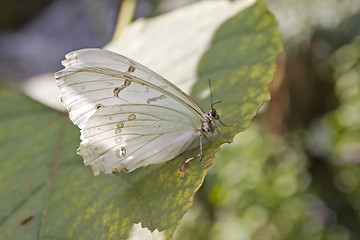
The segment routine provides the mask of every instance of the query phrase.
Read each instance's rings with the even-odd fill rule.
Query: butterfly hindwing
[[[97,174],[101,171],[109,173],[123,169],[127,171],[131,171],[137,168],[151,164],[164,162],[177,156],[190,146],[199,135],[194,131],[196,122],[192,119],[175,110],[160,106],[154,105],[130,105],[105,106],[99,109],[89,120],[82,132],[83,140],[79,149],[79,153],[84,159],[84,164],[92,166],[95,174]]]

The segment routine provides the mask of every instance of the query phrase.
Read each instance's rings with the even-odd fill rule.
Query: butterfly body
[[[202,146],[201,141],[203,137],[207,138],[217,129],[214,120],[217,115],[213,110],[205,114],[201,109],[191,98],[170,82],[142,65],[130,59],[115,53],[99,49],[84,49],[66,54],[66,59],[62,62],[65,68],[55,74],[58,85],[62,93],[61,100],[69,112],[69,117],[81,130],[81,143],[77,153],[83,157],[85,165],[91,165],[96,176],[101,172],[110,173],[117,171],[132,171],[140,167],[163,162],[170,160],[187,150],[199,145],[199,135],[201,150]]]
[[[209,135],[213,134],[216,129],[216,124],[215,124],[213,116],[212,117],[211,112],[210,112],[203,114],[203,118],[200,131],[202,136],[203,134],[205,137],[209,137]]]

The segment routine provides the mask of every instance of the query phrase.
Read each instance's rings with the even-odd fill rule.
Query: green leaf
[[[0,142],[1,146],[0,155],[0,239],[126,239],[136,223],[153,231],[156,229],[165,234],[165,238],[170,238],[179,224],[182,217],[191,206],[193,197],[203,181],[215,153],[223,142],[217,134],[204,143],[204,155],[201,162],[196,159],[185,165],[184,160],[198,155],[199,148],[191,150],[168,162],[139,169],[130,173],[104,174],[94,177],[90,167],[84,167],[81,158],[75,154],[79,143],[79,131],[68,119],[67,115],[44,106],[16,92],[0,90]],[[202,107],[210,105],[207,78],[211,78],[214,100],[223,100],[221,104],[216,105],[223,121],[232,125],[228,127],[219,126],[224,137],[231,139],[240,131],[245,129],[261,104],[270,98],[266,86],[271,82],[274,69],[274,59],[282,50],[282,43],[278,33],[276,20],[260,1],[224,22],[216,31],[210,45],[198,64],[198,80],[195,84],[191,95]]]
[[[277,23],[274,17],[267,9],[263,3],[260,1],[226,21],[218,28],[213,38],[210,46],[207,52],[203,55],[198,68],[198,80],[192,89],[191,96],[201,106],[206,106],[210,109],[210,104],[209,97],[202,97],[204,90],[208,88],[208,78],[211,81],[214,101],[223,101],[216,106],[223,122],[230,126],[224,128],[221,124],[217,124],[223,136],[227,139],[232,140],[235,135],[249,126],[251,118],[254,116],[261,105],[270,99],[270,95],[267,88],[272,81],[275,68],[274,60],[283,49],[281,37],[277,29]],[[217,142],[221,143],[221,139]]]
[[[56,136],[60,132],[61,124],[56,124],[65,117],[59,118],[62,114],[43,106],[20,94],[6,90],[1,90],[0,95],[0,105],[1,109],[0,116],[0,141],[1,145],[0,156],[0,193],[1,197],[0,212],[0,239],[36,239],[39,233],[44,200],[46,193],[46,181],[49,177],[52,162],[57,143]]]

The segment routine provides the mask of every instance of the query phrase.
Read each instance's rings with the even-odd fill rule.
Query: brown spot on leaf
[[[189,165],[188,162],[187,162],[183,163],[183,165],[178,169],[182,172],[185,172],[188,168]]]
[[[186,175],[186,170],[187,170],[189,166],[188,162],[184,161],[183,165],[179,168],[180,174],[180,179],[185,179],[187,174]]]
[[[30,216],[24,219],[20,222],[19,227],[21,229],[26,227],[30,225],[34,218],[33,214],[32,216]]]
[[[213,162],[212,162],[206,166],[206,169],[210,168],[213,164]]]

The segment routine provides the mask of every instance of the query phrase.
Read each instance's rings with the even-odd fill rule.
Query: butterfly
[[[77,153],[83,157],[85,165],[91,165],[95,176],[101,172],[110,173],[121,171],[130,172],[140,167],[164,162],[172,159],[192,147],[198,138],[200,138],[200,160],[202,156],[202,144],[203,138],[207,138],[217,130],[221,137],[227,142],[221,135],[215,123],[220,118],[213,105],[217,103],[211,104],[211,110],[206,113],[186,94],[173,84],[146,67],[122,55],[102,49],[84,49],[68,53],[62,63],[64,69],[55,73],[55,77],[62,94],[59,99],[67,109],[72,122],[81,129],[81,142]]]

